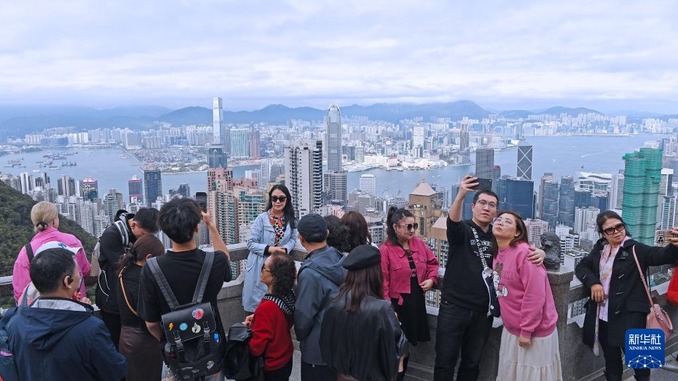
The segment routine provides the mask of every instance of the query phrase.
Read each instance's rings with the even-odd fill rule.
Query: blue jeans
[[[442,299],[440,305],[437,322],[436,337],[436,354],[434,370],[434,381],[454,381],[454,370],[461,351],[461,359],[457,376],[457,381],[477,381],[479,372],[479,366],[483,349],[490,333],[493,318],[484,313],[474,311],[454,305]]]

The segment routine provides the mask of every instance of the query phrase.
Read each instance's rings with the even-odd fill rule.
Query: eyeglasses
[[[480,200],[475,203],[478,204],[483,208],[487,206],[488,207],[491,209],[495,209],[497,208],[497,204],[493,202],[488,202],[484,200]]]
[[[271,196],[270,198],[272,202],[276,202],[280,201],[281,202],[285,202],[287,198],[286,196]]]
[[[615,226],[604,229],[603,230],[604,234],[608,235],[612,235],[613,234],[616,232],[622,232],[625,228],[625,227],[623,223],[620,223],[616,225]]]
[[[418,223],[415,223],[411,224],[399,224],[399,226],[404,227],[409,231],[417,230],[419,226]]]
[[[508,218],[496,218],[494,221],[495,224],[505,225],[509,225],[510,226],[515,225],[515,224],[512,219]]]

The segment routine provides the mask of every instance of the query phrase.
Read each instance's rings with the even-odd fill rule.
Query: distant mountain
[[[526,119],[531,115],[537,114],[536,112],[524,110],[511,110],[507,111],[503,111],[498,114],[508,119]]]
[[[417,117],[423,117],[425,121],[433,117],[448,118],[454,120],[458,120],[464,117],[468,117],[472,119],[479,119],[487,117],[490,113],[472,101],[464,100],[448,103],[410,104],[388,104],[382,103],[369,106],[362,106],[354,105],[341,108],[342,115],[351,116],[366,116],[371,119],[384,120],[394,122],[405,119],[409,119]]]
[[[539,113],[540,114],[556,115],[565,114],[572,116],[576,116],[581,114],[585,114],[592,113],[603,115],[601,112],[594,110],[586,108],[581,107],[577,108],[571,108],[559,106],[555,106],[557,107],[552,107]]]

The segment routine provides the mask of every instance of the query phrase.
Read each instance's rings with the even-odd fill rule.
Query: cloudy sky
[[[608,0],[556,2],[544,1],[514,1],[308,0],[143,0],[71,0],[65,1],[25,0],[0,2],[0,104],[69,104],[99,107],[139,104],[179,107],[194,105],[211,107],[211,97],[222,96],[226,110],[257,109],[274,102],[294,106],[326,107],[329,102],[368,104],[379,102],[432,102],[470,99],[489,109],[532,108],[555,105],[596,107],[605,111],[630,110],[678,113],[678,4],[674,1],[623,2]]]

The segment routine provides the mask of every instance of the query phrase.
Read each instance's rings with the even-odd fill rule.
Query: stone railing
[[[581,285],[571,288],[570,283],[573,278],[573,271],[567,267],[555,272],[548,272],[549,279],[559,317],[558,332],[564,380],[593,380],[601,377],[604,366],[604,358],[594,356],[590,349],[582,343],[582,330],[576,322],[568,322],[568,304],[588,297],[588,292]],[[435,333],[437,325],[437,308],[428,307],[431,336],[431,341],[420,344],[412,349],[407,378],[409,380],[431,380],[435,355]],[[243,321],[245,314],[241,302],[244,273],[233,280],[225,284],[218,297],[218,306],[224,327],[228,327],[236,322]],[[480,380],[494,380],[498,371],[498,357],[501,326],[492,329],[481,364]],[[654,291],[660,303],[672,317],[674,325],[678,327],[678,314],[676,307],[666,303],[664,297],[656,292],[664,293],[667,283],[653,287]],[[228,245],[232,262],[246,260],[248,253],[245,243]],[[11,277],[0,277],[0,292],[3,297],[12,296]],[[667,354],[678,351],[678,335],[674,334],[667,342]],[[303,249],[297,248],[290,253],[298,263],[303,261],[307,254]]]

